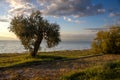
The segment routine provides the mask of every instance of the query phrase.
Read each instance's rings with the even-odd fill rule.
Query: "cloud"
[[[64,16],[63,19],[69,22],[72,22],[80,24],[80,23],[84,23],[84,21],[74,20],[70,18]]]
[[[112,12],[108,15],[111,17],[113,17],[120,16],[120,12]]]
[[[62,41],[63,40],[69,40],[76,41],[74,40],[78,41],[82,41],[80,40],[85,41],[92,41],[95,37],[96,34],[89,33],[91,34],[61,34]]]
[[[9,18],[8,20],[7,16],[0,16],[0,22],[9,22]]]
[[[0,17],[0,22],[9,22],[9,20],[7,19],[1,19]]]
[[[105,27],[99,28],[86,28],[84,29],[90,31],[95,32],[103,30],[107,30],[108,28],[106,25]]]
[[[72,19],[70,18],[68,18],[64,16],[64,18],[63,16],[64,20],[69,21],[67,22],[72,22]]]
[[[10,10],[8,12],[9,14],[15,16],[15,15],[19,15],[24,14],[29,15],[31,11],[32,12],[35,8],[35,7],[31,2],[30,4],[30,0],[23,0],[25,1],[21,0],[6,0],[7,4],[8,2],[10,6]]]
[[[115,17],[120,16],[120,9],[118,8],[112,8],[108,10],[109,12],[109,17]]]
[[[29,0],[6,0],[6,2],[10,4],[10,10],[7,12],[10,13],[12,16],[13,12],[15,14],[30,14],[31,11],[38,9],[45,15],[58,16],[70,16],[72,15],[76,17],[90,16],[93,15],[101,14],[105,12],[105,10],[102,5],[103,4],[94,4],[93,6],[92,1],[93,0],[33,0],[35,1]],[[75,21],[78,22],[80,21]]]
[[[42,12],[43,16],[52,16],[54,18],[58,18],[62,16],[63,17],[65,16],[64,20],[68,21],[69,22],[78,23],[76,24],[84,23],[84,21],[77,20],[76,18],[87,16],[91,16],[104,13],[105,11],[105,9],[104,9],[102,4],[94,4],[93,6],[92,1],[93,0],[33,0],[35,1],[31,0],[6,0],[7,3],[9,3],[10,10],[9,8],[8,13],[11,16],[22,15],[20,14],[29,15],[30,15],[32,11],[39,10]],[[67,17],[70,16],[74,17],[75,18]]]
[[[119,18],[116,22],[117,25],[120,25],[120,20]]]
[[[74,0],[76,1],[72,0],[38,0],[39,3],[44,4],[43,6],[45,6],[45,4],[47,5],[46,8],[43,9],[43,13],[47,15],[51,15],[64,16],[68,16],[72,15],[80,17],[84,16],[88,16],[100,14],[105,12],[105,10],[102,5],[103,4],[99,4],[93,5],[91,1],[92,0]]]

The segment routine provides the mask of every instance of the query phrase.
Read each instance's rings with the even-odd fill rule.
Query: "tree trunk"
[[[31,53],[31,56],[34,57],[35,57],[39,49],[39,47],[42,41],[43,37],[38,37],[38,38],[35,42],[34,49]]]

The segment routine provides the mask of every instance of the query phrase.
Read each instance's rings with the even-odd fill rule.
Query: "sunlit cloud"
[[[8,2],[10,6],[10,10],[8,10],[8,13],[11,15],[16,16],[14,15],[19,15],[23,14],[28,15],[34,10],[35,10],[35,6],[28,1],[30,0],[23,0],[25,1],[21,0],[6,0],[7,4]]]
[[[74,20],[70,18],[64,16],[63,19],[66,21],[76,23],[80,24],[81,23],[85,23],[85,21]]]

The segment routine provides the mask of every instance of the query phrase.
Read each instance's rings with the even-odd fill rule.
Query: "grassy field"
[[[79,58],[81,56],[91,55],[90,51],[88,50],[78,51],[80,50],[77,50],[73,51],[63,51],[49,52],[44,52],[38,53],[38,55],[34,58],[31,57],[31,55],[30,57],[28,53],[21,53],[23,54],[16,53],[0,54],[0,67],[8,67],[18,65],[24,63],[28,62],[27,63],[31,62],[40,61],[49,61],[60,60],[64,59]]]
[[[110,71],[108,73],[112,73],[113,71],[119,74],[120,68],[119,64],[120,60],[120,55],[113,55],[109,54],[97,56],[97,54],[101,54],[99,53],[95,54],[88,50],[76,50],[72,51],[64,51],[48,52],[44,52],[38,53],[38,55],[34,58],[30,57],[28,53],[24,53],[18,54],[17,53],[11,54],[0,54],[0,80],[91,80],[101,80],[101,79],[96,79],[102,76],[107,74],[107,73],[104,72]],[[111,65],[105,66],[109,63],[117,65],[118,63],[118,66],[109,71],[109,66]],[[117,78],[120,79],[120,76],[119,78],[116,74],[116,79],[117,80]],[[89,56],[87,55],[96,55],[94,56]],[[88,56],[88,57],[82,57],[84,56]],[[106,78],[102,79],[103,80],[106,80],[104,79]],[[113,75],[111,74],[109,74],[109,75]],[[97,74],[99,75],[94,75]],[[97,77],[92,77],[95,76]],[[81,76],[82,74],[82,78]],[[107,69],[106,68],[107,66]],[[87,78],[84,78],[85,77]]]
[[[94,67],[83,70],[74,71],[69,73],[70,74],[67,74],[60,78],[62,79],[59,80],[120,80],[120,61],[116,61],[114,62],[108,63],[102,66],[101,65]]]

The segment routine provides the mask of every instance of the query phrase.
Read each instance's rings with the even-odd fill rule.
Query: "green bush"
[[[110,28],[106,30],[100,31],[96,34],[96,38],[93,40],[92,45],[92,49],[93,51],[98,53],[99,52],[107,54],[109,53],[110,55],[110,53],[113,54],[120,54],[120,26],[111,26]]]

